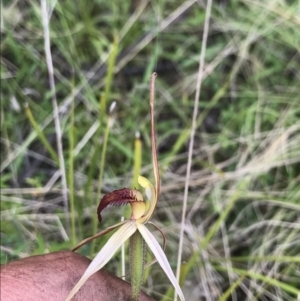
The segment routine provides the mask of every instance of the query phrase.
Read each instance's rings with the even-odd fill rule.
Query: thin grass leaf
[[[25,112],[30,122],[36,133],[47,150],[57,165],[59,165],[59,159],[55,151],[50,144],[44,134],[44,133],[35,120],[33,115],[28,105],[26,103],[25,108]]]
[[[248,184],[250,179],[246,179],[244,180],[243,180],[236,192],[231,198],[228,204],[223,210],[219,217],[216,221],[210,228],[204,239],[201,244],[201,248],[205,249],[209,243],[220,227],[222,222],[226,219],[229,213],[240,196]]]
[[[245,278],[245,275],[243,275],[237,279],[226,291],[222,294],[218,300],[219,301],[226,301],[236,289],[242,282]]]
[[[97,200],[100,200],[101,194],[102,183],[104,170],[106,154],[107,149],[108,139],[111,127],[112,113],[114,107],[115,109],[115,102],[113,102],[110,107],[110,114],[108,117],[105,131],[104,135],[104,139],[103,143],[101,156],[100,167],[99,175],[98,179]],[[93,224],[93,233],[95,233],[97,229],[98,220],[96,215],[92,218]],[[93,241],[91,249],[91,255],[94,253],[95,245],[94,241]]]
[[[75,201],[74,180],[74,155],[73,151],[75,143],[74,114],[74,99],[73,97],[71,104],[70,122],[69,137],[69,161],[68,180],[69,190],[70,208],[71,230],[71,240],[73,245],[75,245],[77,241],[76,236],[75,212]],[[72,83],[74,87],[74,80],[72,80]]]
[[[249,271],[236,268],[232,268],[233,272],[249,277],[263,281],[275,287],[278,287],[287,292],[292,294],[296,296],[300,293],[300,290],[286,283],[280,281],[269,276],[263,275],[254,271]],[[227,269],[224,267],[218,266],[216,267],[215,265],[215,269],[219,271],[224,271]]]

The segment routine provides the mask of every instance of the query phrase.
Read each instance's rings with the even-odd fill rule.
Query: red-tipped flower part
[[[102,220],[101,214],[102,210],[108,206],[120,206],[124,205],[129,204],[132,206],[132,214],[131,219],[137,219],[141,217],[145,212],[145,203],[144,203],[142,194],[137,190],[133,189],[125,188],[121,188],[123,189],[116,190],[112,192],[107,194],[102,198],[97,209],[98,219],[100,223]]]

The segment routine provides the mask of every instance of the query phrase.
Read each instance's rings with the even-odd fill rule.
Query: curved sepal
[[[170,281],[174,287],[177,293],[181,300],[181,301],[185,301],[185,299],[181,289],[173,273],[167,258],[164,252],[152,234],[146,227],[144,224],[141,224],[137,223],[137,227],[142,236],[146,242],[148,246],[156,258],[158,262],[168,277]]]
[[[81,247],[86,244],[93,240],[106,234],[110,232],[116,228],[121,226],[128,221],[126,221],[126,220],[119,223],[109,227],[102,231],[82,241],[75,247],[71,250],[74,252]]]
[[[85,271],[81,278],[69,294],[65,301],[70,301],[71,299],[86,281],[92,275],[102,268],[112,257],[124,242],[137,230],[137,226],[135,221],[127,221],[113,234],[104,246],[92,261],[88,267]]]

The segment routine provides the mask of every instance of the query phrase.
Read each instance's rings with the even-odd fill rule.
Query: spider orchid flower
[[[73,251],[90,241],[107,233],[117,228],[119,228],[110,238],[93,260],[67,298],[66,301],[69,301],[76,293],[89,277],[106,265],[106,264],[126,240],[133,237],[137,233],[139,233],[150,249],[172,284],[181,300],[185,300],[180,287],[173,273],[167,258],[164,252],[153,235],[146,226],[147,222],[153,225],[160,231],[156,226],[149,221],[154,212],[157,203],[160,186],[159,172],[157,160],[154,124],[154,115],[153,111],[154,99],[154,82],[157,75],[154,72],[151,77],[150,92],[151,137],[152,147],[152,158],[154,170],[155,182],[154,187],[149,180],[142,176],[139,176],[138,181],[139,185],[145,190],[146,199],[145,202],[141,192],[135,189],[123,188],[112,192],[104,196],[101,200],[97,210],[99,222],[102,222],[101,211],[108,206],[119,206],[127,204],[131,204],[132,212],[130,220],[126,220],[112,226],[81,242]]]

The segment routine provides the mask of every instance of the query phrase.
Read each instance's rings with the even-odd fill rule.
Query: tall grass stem
[[[71,104],[70,122],[69,135],[69,163],[68,178],[69,189],[70,207],[71,229],[71,241],[73,246],[77,245],[76,234],[75,213],[75,201],[74,180],[74,154],[73,150],[75,145],[75,134],[74,115],[74,98]]]
[[[112,110],[110,110],[110,115],[108,116],[104,137],[100,162],[100,168],[98,180],[97,193],[96,200],[100,202],[101,194],[101,190],[102,186],[103,178],[105,163],[106,153],[109,135],[111,126],[112,126],[113,120],[112,114]],[[95,233],[97,229],[98,221],[97,215],[95,214],[92,219],[93,223],[93,233]],[[91,250],[91,256],[94,252],[95,246],[95,240],[93,240]],[[115,108],[115,102],[113,102],[111,106],[111,108]]]
[[[67,232],[69,233],[70,226],[70,222],[68,217],[69,211],[68,196],[68,192],[66,176],[65,165],[63,153],[62,137],[62,133],[60,124],[58,107],[57,103],[56,94],[56,90],[54,76],[54,71],[51,50],[50,36],[49,23],[49,17],[47,11],[47,5],[46,0],[41,0],[41,7],[43,24],[44,36],[44,48],[45,52],[49,78],[50,87],[52,98],[52,102],[54,119],[56,135],[57,142],[57,146],[59,161],[59,166],[61,174],[62,192],[63,199],[64,203],[64,209],[67,221],[66,226],[67,224]]]
[[[185,185],[183,203],[181,222],[179,248],[178,253],[177,264],[176,277],[179,282],[180,278],[180,274],[182,253],[184,236],[185,220],[187,204],[188,195],[189,183],[192,161],[193,150],[194,144],[194,138],[197,120],[200,94],[201,90],[201,85],[203,76],[204,64],[208,34],[210,17],[211,13],[212,0],[208,0],[206,10],[205,20],[204,27],[202,43],[200,55],[199,69],[198,72],[196,91],[195,97],[193,114],[192,123],[192,127],[190,135],[190,141],[189,145],[187,167]],[[177,293],[174,296],[174,301],[177,301]]]

